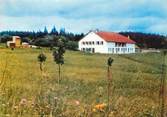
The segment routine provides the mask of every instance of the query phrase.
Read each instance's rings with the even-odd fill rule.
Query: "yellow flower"
[[[106,104],[102,103],[103,104],[98,104],[93,107],[98,110],[103,111],[106,106]]]
[[[96,112],[96,110],[97,109],[93,108],[93,112]]]

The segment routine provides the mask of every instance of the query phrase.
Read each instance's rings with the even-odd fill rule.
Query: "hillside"
[[[62,67],[62,80],[59,85],[57,82],[58,74],[58,66],[53,60],[52,53],[49,49],[43,48],[44,53],[47,55],[47,59],[44,65],[45,67],[44,73],[41,74],[37,57],[41,50],[39,49],[16,49],[13,51],[5,48],[1,48],[0,51],[0,97],[0,116],[10,116],[15,117],[22,116],[26,117],[30,116],[35,117],[40,117],[46,115],[46,117],[56,116],[61,117],[69,117],[74,116],[79,117],[86,117],[90,116],[95,117],[100,117],[104,116],[106,111],[105,108],[100,109],[95,105],[107,103],[107,68],[106,61],[109,55],[91,54],[87,54],[79,52],[69,51],[65,52],[65,63]],[[161,74],[161,64],[162,58],[161,54],[150,53],[148,54],[135,54],[118,56],[120,55],[110,55],[114,60],[112,68],[112,96],[111,100],[112,109],[110,113],[110,117],[142,117],[146,115],[153,117],[158,117],[160,112],[159,109],[159,90]]]

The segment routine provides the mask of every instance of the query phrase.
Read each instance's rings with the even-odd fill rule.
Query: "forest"
[[[137,46],[139,46],[141,48],[145,48],[145,49],[149,48],[162,49],[167,49],[167,37],[162,35],[154,34],[149,34],[138,32],[121,32],[119,33],[125,36],[129,36],[130,38],[131,39],[135,41]]]
[[[43,31],[4,31],[0,32],[0,43],[5,43],[13,38],[11,37],[15,35],[16,35],[21,37],[22,41],[23,42],[27,42],[33,45],[35,45],[45,47],[49,47],[56,46],[57,41],[60,36],[62,36],[64,37],[64,41],[66,41],[67,49],[73,50],[77,50],[78,46],[78,41],[83,38],[86,34],[83,33],[77,34],[70,32],[68,32],[64,29],[66,28],[62,28],[58,31],[54,25],[50,32],[48,30],[46,26]],[[143,49],[153,48],[158,49],[166,49],[167,47],[167,36],[156,34],[145,33],[137,32],[120,32],[118,33],[128,37],[129,35],[130,39],[131,39],[135,41],[137,46]]]

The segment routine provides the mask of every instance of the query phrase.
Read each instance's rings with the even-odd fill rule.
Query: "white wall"
[[[127,44],[127,48],[129,48],[129,53],[135,53],[135,44]]]
[[[113,42],[108,42],[107,45],[107,53],[116,53],[115,50],[115,43]]]
[[[79,50],[81,50],[83,48],[95,48],[95,53],[107,53],[107,44],[105,40],[104,40],[93,32],[90,32],[89,34],[79,41]],[[86,45],[88,44],[83,45],[83,42],[92,42],[93,40],[94,44],[89,45],[91,44]],[[98,46],[97,41],[102,42],[103,40],[103,44],[99,44]]]
[[[107,43],[108,53],[118,54],[122,54],[135,53],[135,44],[127,44],[123,47],[119,46],[121,47],[117,47],[115,43],[113,42],[109,42]]]

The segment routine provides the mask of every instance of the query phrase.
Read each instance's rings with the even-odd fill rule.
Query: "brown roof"
[[[95,33],[106,41],[109,42],[114,42],[127,43],[135,44],[135,42],[127,37],[117,33],[111,32],[103,32],[99,31],[101,32],[97,32]]]

